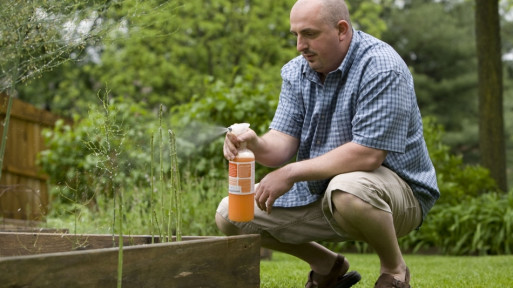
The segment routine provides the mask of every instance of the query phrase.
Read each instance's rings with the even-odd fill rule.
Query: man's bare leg
[[[341,191],[333,191],[332,197],[332,201],[334,205],[334,218],[341,228],[355,239],[368,243],[376,252],[380,258],[381,266],[381,273],[389,273],[399,280],[405,282],[406,265],[398,244],[393,221],[392,214],[374,207],[355,196]]]

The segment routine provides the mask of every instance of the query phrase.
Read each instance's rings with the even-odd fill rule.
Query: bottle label
[[[229,161],[229,193],[236,194],[249,194],[254,193],[254,181],[255,161],[242,162],[234,161]]]

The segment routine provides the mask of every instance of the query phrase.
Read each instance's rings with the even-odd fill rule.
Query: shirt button
[[[321,141],[316,141],[317,146],[318,145],[321,144]]]

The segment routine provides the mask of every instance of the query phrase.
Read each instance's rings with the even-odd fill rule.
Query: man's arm
[[[262,165],[270,167],[277,167],[282,165],[291,159],[297,152],[299,144],[299,140],[291,136],[276,130],[271,130],[259,138],[253,130],[249,129],[247,132],[237,137],[232,133],[227,133],[224,146],[224,157],[229,160],[237,155],[237,147],[238,149],[243,141],[247,144],[247,148],[255,154],[255,160]]]
[[[364,146],[351,142],[349,142],[329,152],[315,158],[289,164],[287,168],[289,172],[289,176],[294,182],[314,180],[327,179],[339,174],[357,171],[372,171],[380,167],[388,152]]]
[[[289,190],[295,182],[304,181],[326,179],[339,174],[356,171],[371,171],[380,167],[388,152],[381,150],[367,147],[351,142],[349,142],[329,152],[318,157],[302,161],[291,163],[266,175],[260,182],[256,190],[255,198],[259,208],[269,213],[274,201]]]

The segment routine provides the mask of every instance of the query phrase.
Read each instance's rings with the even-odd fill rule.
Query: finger
[[[267,214],[271,214],[272,207],[275,201],[276,200],[271,197],[269,197],[266,202],[266,208]]]
[[[229,145],[230,144],[225,143],[223,147],[223,151],[224,157],[228,160],[233,160],[233,159],[235,156],[232,151]]]
[[[258,206],[260,210],[265,211],[266,211],[265,200],[263,196],[261,196],[257,202],[257,206]]]
[[[258,184],[256,184],[255,187],[255,194],[254,199],[255,197],[255,202],[257,206],[260,210],[262,210],[259,199],[260,199],[262,192],[261,192],[262,190],[260,185]]]
[[[266,203],[267,198],[265,194],[265,192],[261,192],[257,199],[257,205],[261,211],[266,211],[266,206],[265,201]]]
[[[229,148],[227,143],[224,143],[223,148],[223,154],[225,158],[225,159],[229,160],[233,159],[233,156],[230,151],[230,148]]]
[[[240,142],[238,137],[234,133],[228,132],[226,135],[226,139],[233,144],[235,148],[238,148],[239,146],[239,142]]]
[[[237,145],[238,147],[237,137],[232,133],[227,133],[223,147],[223,152],[226,159],[231,160],[237,155]]]

